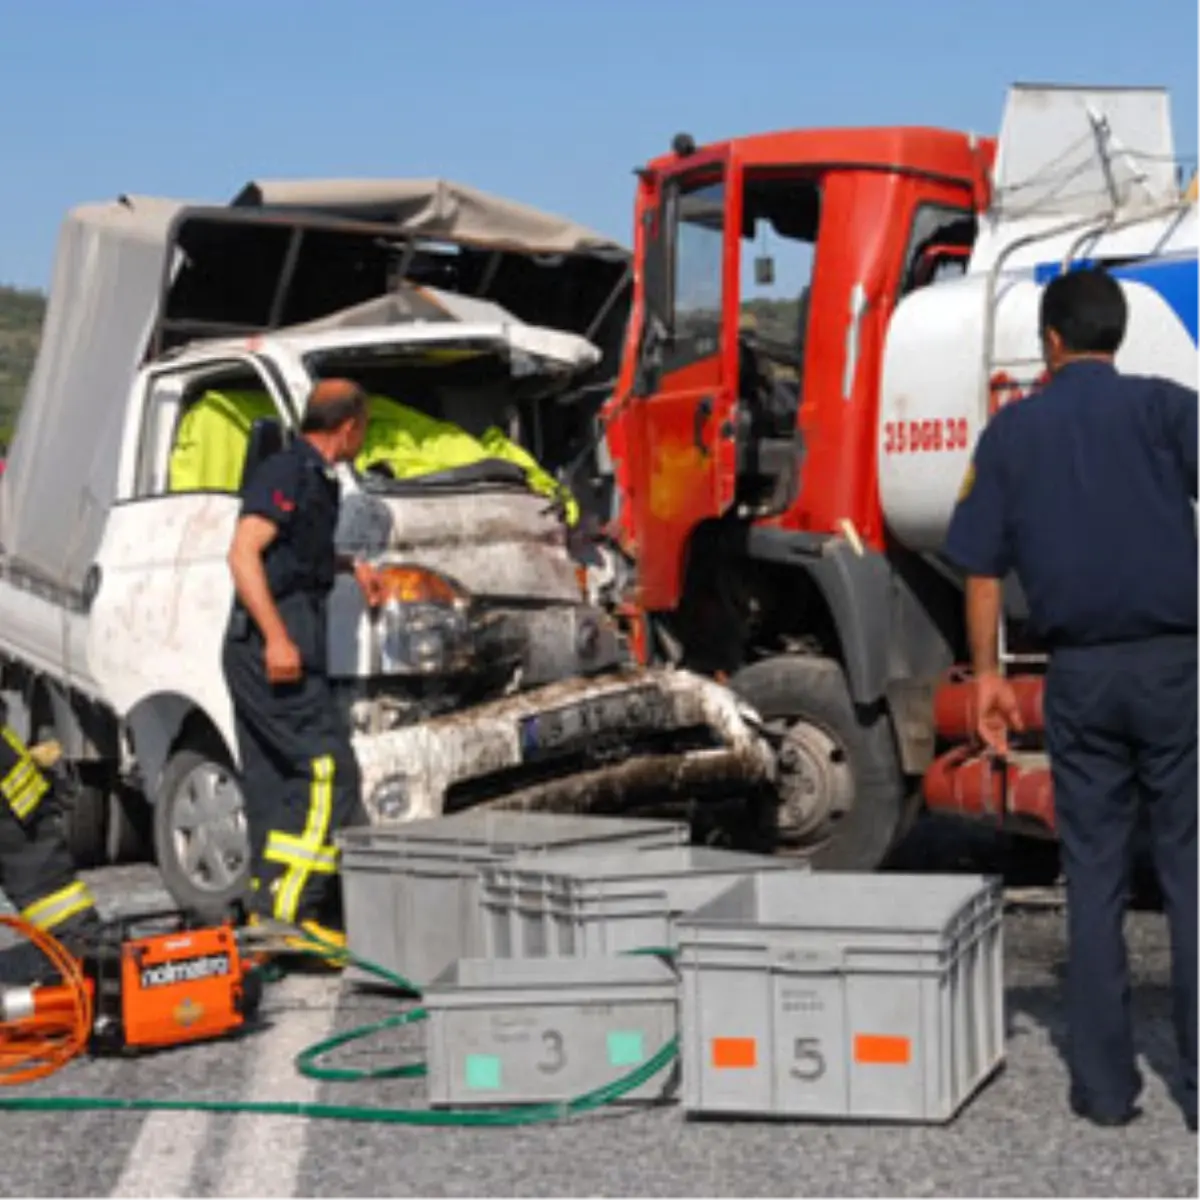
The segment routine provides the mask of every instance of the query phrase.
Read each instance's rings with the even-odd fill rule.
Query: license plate
[[[522,759],[526,762],[579,751],[592,755],[602,754],[612,743],[639,731],[656,729],[663,725],[666,714],[666,701],[656,689],[648,688],[634,691],[588,698],[560,708],[521,718],[519,729]]]

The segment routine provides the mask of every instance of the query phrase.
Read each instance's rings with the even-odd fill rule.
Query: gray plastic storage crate
[[[631,950],[674,946],[674,918],[712,900],[734,882],[754,872],[807,871],[807,866],[792,860],[693,846],[675,846],[632,855],[548,853],[535,859],[519,857],[480,869],[485,951],[492,958],[562,957],[617,954]]]
[[[346,829],[338,837],[348,947],[354,954],[391,970],[422,987],[457,959],[482,953],[477,868],[509,857],[565,847],[590,853],[619,846],[631,850],[682,845],[689,837],[688,825],[678,822],[547,814],[467,812],[447,817]],[[351,966],[345,976],[352,981],[382,984],[381,980]]]
[[[653,956],[578,960],[459,960],[428,988],[422,1000],[429,1014],[426,1041],[428,1103],[433,1107],[518,1104],[565,1101],[617,1081],[653,1058],[677,1033],[678,982],[673,969]],[[678,1088],[678,1059],[619,1101],[650,1102],[674,1099]]]
[[[947,1122],[1004,1060],[1002,892],[998,882],[978,876],[816,874],[764,875],[744,881],[678,923],[684,1106],[689,1113],[742,1114],[932,1122]]]

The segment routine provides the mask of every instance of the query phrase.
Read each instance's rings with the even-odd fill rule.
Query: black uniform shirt
[[[262,461],[241,489],[241,515],[265,517],[278,531],[262,558],[267,581],[281,617],[307,666],[322,671],[325,665],[325,628],[324,601],[336,579],[337,557],[335,539],[342,495],[333,469],[304,438],[295,437],[286,448]]]
[[[267,458],[251,474],[242,489],[241,514],[261,516],[276,525],[278,532],[263,557],[270,589],[277,604],[296,594],[323,599],[334,585],[336,564],[335,536],[340,506],[340,491],[334,470],[304,438],[296,437],[285,449]]]
[[[1027,598],[1034,632],[1050,645],[1092,645],[1197,631],[1197,536],[1193,501],[1197,494],[1197,392],[1164,379],[1119,375],[1112,365],[1098,360],[1079,360],[1063,367],[1040,392],[1000,409],[981,434],[946,538],[945,555],[969,574],[1001,578],[1014,569]]]

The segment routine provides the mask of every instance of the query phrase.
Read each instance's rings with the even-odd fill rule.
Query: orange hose
[[[52,1074],[87,1048],[93,1024],[92,995],[81,965],[58,940],[19,917],[0,915],[0,925],[8,927],[33,944],[50,962],[61,977],[61,984],[35,990],[35,1011],[30,1017],[0,1024],[0,1085],[12,1085],[29,1082]],[[38,1002],[38,992],[44,993],[44,999]]]

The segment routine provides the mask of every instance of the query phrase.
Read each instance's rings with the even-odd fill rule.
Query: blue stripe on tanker
[[[1197,255],[1192,254],[1148,259],[1111,268],[1111,272],[1116,278],[1145,286],[1159,294],[1183,324],[1193,342],[1197,342],[1200,324],[1197,273]],[[1061,265],[1058,261],[1036,265],[1034,272],[1035,282],[1042,286],[1061,273]],[[1072,269],[1083,269],[1094,264],[1089,261],[1080,260],[1072,264]]]

